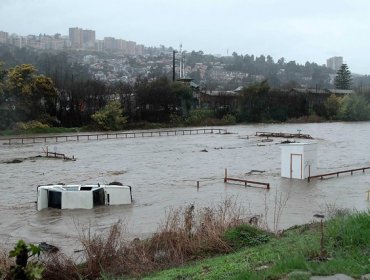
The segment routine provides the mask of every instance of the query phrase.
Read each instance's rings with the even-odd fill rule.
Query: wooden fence
[[[311,179],[320,178],[321,180],[325,178],[323,177],[331,177],[336,175],[338,178],[340,174],[348,173],[352,173],[350,174],[353,175],[353,172],[360,171],[365,172],[365,170],[370,169],[370,167],[362,167],[364,168],[359,168],[334,172],[322,174],[311,176],[310,175],[307,179],[309,183]]]
[[[225,171],[224,182],[227,183],[228,181],[232,181],[244,183],[244,186],[247,187],[247,186],[252,187],[257,187],[262,188],[259,186],[261,186],[267,189],[270,189],[270,185],[271,184],[262,182],[247,180],[243,179],[233,178],[228,177],[227,170],[226,168]],[[252,186],[250,185],[247,184],[252,184]],[[256,185],[258,186],[253,186]]]
[[[22,144],[45,143],[52,143],[74,141],[96,141],[108,139],[114,139],[147,137],[170,136],[186,135],[209,134],[223,134],[227,133],[227,129],[213,128],[203,128],[201,129],[192,129],[170,130],[147,131],[137,132],[118,132],[104,133],[86,134],[64,135],[42,136],[22,137],[18,137],[0,138],[0,142],[11,145],[12,144]]]

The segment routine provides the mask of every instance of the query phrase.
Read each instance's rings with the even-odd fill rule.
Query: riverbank
[[[370,212],[350,212],[346,210],[332,210],[328,214],[331,218],[320,216],[313,218],[313,222],[291,228],[277,234],[272,234],[259,229],[248,223],[231,225],[232,219],[223,219],[213,214],[228,214],[236,209],[230,206],[224,207],[220,213],[216,211],[204,208],[198,213],[190,206],[182,211],[174,211],[167,218],[166,222],[151,238],[144,240],[137,239],[131,242],[124,241],[118,224],[111,227],[108,232],[91,236],[83,235],[79,240],[84,249],[85,263],[79,264],[60,253],[43,253],[37,260],[29,258],[29,266],[42,268],[42,279],[107,279],[111,280],[126,279],[169,279],[209,280],[250,279],[287,279],[292,280],[319,279],[312,276],[344,274],[357,279],[370,273]],[[8,273],[11,263],[3,254],[0,264],[0,270],[4,275]],[[194,225],[189,225],[189,219],[195,221]],[[175,267],[168,270],[161,270],[169,267]],[[350,278],[334,278],[338,279],[352,279]]]
[[[203,260],[183,267],[159,272],[143,279],[203,279],[298,279],[308,279],[315,275],[322,275],[345,274],[358,279],[363,275],[370,273],[370,212],[348,214],[344,212],[339,211],[336,216],[325,222],[323,226],[323,248],[320,247],[321,239],[321,225],[319,221],[310,224],[294,227],[273,238],[269,243],[253,247],[246,247],[235,253]]]

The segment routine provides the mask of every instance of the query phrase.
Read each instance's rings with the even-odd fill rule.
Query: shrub
[[[34,255],[40,255],[41,251],[40,247],[32,244],[26,244],[23,240],[19,240],[17,244],[12,251],[11,250],[9,256],[16,258],[15,262],[15,266],[11,266],[10,272],[7,277],[7,279],[21,279],[25,280],[42,279],[42,273],[44,269],[42,265],[37,261],[30,261]]]
[[[49,126],[38,121],[36,121],[32,120],[34,121],[24,122],[18,122],[14,125],[14,129],[17,130],[21,130],[38,129],[42,129],[49,128]]]
[[[269,236],[262,230],[248,224],[242,224],[229,229],[224,233],[224,238],[228,244],[234,248],[238,248],[255,246],[263,244],[269,242]]]
[[[123,126],[127,121],[127,120],[123,115],[123,110],[121,107],[120,103],[117,101],[111,101],[103,108],[91,116],[92,119],[98,127],[99,129],[106,130],[119,130],[123,128]]]
[[[224,125],[231,125],[236,123],[236,118],[235,116],[231,114],[226,114],[228,115],[224,115],[221,120],[221,123]]]
[[[190,112],[189,116],[186,120],[186,123],[192,125],[197,125],[204,124],[204,121],[205,123],[207,119],[214,117],[214,111],[209,109],[195,109]]]

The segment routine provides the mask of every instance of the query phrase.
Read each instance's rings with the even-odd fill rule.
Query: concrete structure
[[[291,143],[287,144],[281,144],[281,177],[293,179],[300,179],[302,180],[311,176],[316,175],[317,169],[317,143]]]
[[[327,60],[327,68],[329,68],[333,70],[338,71],[341,66],[343,63],[343,57],[339,56],[337,57],[332,57],[328,59]]]

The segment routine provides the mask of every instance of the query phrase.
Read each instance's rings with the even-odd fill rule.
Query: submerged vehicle
[[[37,210],[39,211],[46,208],[69,209],[91,209],[94,207],[102,205],[117,205],[132,204],[132,193],[131,186],[123,185],[118,182],[114,182],[107,185],[96,184],[86,185],[67,185],[61,184],[39,185],[37,188]]]

